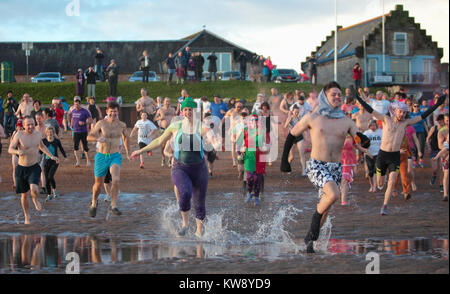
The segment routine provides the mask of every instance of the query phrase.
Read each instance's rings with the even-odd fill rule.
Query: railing
[[[439,84],[440,78],[438,72],[390,72],[386,73],[378,72],[367,72],[367,80],[368,84],[378,84],[380,83],[387,84],[385,83],[392,84]],[[383,80],[385,81],[381,82],[376,78],[380,76],[385,76],[391,77],[389,82],[389,78]]]

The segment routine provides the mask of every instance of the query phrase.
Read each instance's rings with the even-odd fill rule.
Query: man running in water
[[[41,172],[41,168],[38,162],[38,154],[39,150],[46,154],[49,158],[59,164],[58,158],[52,155],[42,141],[42,137],[41,133],[35,130],[35,124],[34,119],[27,115],[23,120],[23,123],[25,130],[22,131],[18,131],[11,141],[8,152],[19,157],[17,166],[15,170],[16,192],[21,194],[21,202],[25,219],[25,224],[30,224],[28,193],[31,189],[31,194],[33,202],[37,211],[41,210],[42,206],[37,198],[38,194],[38,189]]]
[[[311,156],[307,166],[307,174],[310,180],[319,190],[320,201],[317,205],[316,211],[313,215],[310,229],[305,238],[308,253],[314,253],[313,242],[317,240],[319,236],[321,226],[324,222],[328,213],[334,202],[340,198],[340,186],[342,175],[341,153],[347,134],[351,135],[357,143],[361,143],[364,148],[368,147],[368,139],[362,134],[358,130],[354,122],[349,118],[345,114],[341,109],[342,104],[341,89],[339,85],[335,82],[331,82],[326,85],[319,95],[319,104],[316,112],[306,114],[294,127],[289,133],[286,139],[280,168],[282,172],[290,172],[291,168],[288,160],[289,152],[297,137],[301,135],[306,130],[310,129],[311,141],[312,145]]]
[[[409,110],[404,102],[394,101],[389,107],[389,115],[374,110],[370,105],[357,95],[356,98],[363,107],[378,120],[382,122],[383,130],[382,140],[376,163],[376,167],[378,184],[378,188],[381,189],[384,184],[384,180],[387,170],[389,170],[388,181],[388,185],[385,193],[384,202],[380,212],[381,215],[387,215],[387,206],[392,193],[395,182],[398,174],[400,163],[400,147],[407,127],[415,124],[425,119],[440,105],[444,103],[446,96],[448,96],[448,90],[444,95],[440,97],[436,104],[420,115],[413,118],[407,119],[406,116]]]
[[[115,102],[108,102],[106,111],[108,118],[98,121],[87,137],[88,141],[94,141],[99,142],[99,151],[95,157],[95,164],[94,168],[95,182],[93,188],[93,193],[92,202],[89,211],[89,216],[96,217],[98,198],[104,179],[109,169],[112,178],[111,197],[111,204],[110,211],[114,214],[118,216],[122,214],[117,207],[117,200],[119,188],[120,172],[122,157],[120,153],[121,137],[123,141],[127,157],[129,160],[129,145],[128,136],[126,128],[126,124],[118,119],[119,109],[119,105]]]

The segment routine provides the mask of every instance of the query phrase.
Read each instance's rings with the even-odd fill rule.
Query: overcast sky
[[[179,39],[202,30],[204,24],[209,31],[249,50],[265,56],[271,56],[273,62],[280,68],[294,68],[299,71],[300,64],[331,32],[335,26],[334,0],[283,0],[279,1],[259,0],[157,0],[30,0],[0,0],[0,10],[3,16],[1,20],[0,41],[86,41],[109,40],[170,40]],[[402,4],[409,13],[444,51],[442,62],[449,62],[449,0],[384,0],[385,12],[394,10],[396,4]],[[338,0],[338,24],[344,27],[382,15],[382,0]],[[79,15],[70,16],[66,13],[68,5],[79,3]],[[71,5],[76,8],[69,11],[77,13],[76,5]]]

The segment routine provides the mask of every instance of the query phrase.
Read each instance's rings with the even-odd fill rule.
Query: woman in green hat
[[[174,141],[173,151],[174,155],[174,163],[172,167],[171,174],[173,182],[177,189],[179,194],[178,201],[182,217],[182,227],[178,234],[180,236],[184,236],[188,228],[188,213],[191,207],[191,199],[193,197],[197,229],[195,235],[200,238],[204,233],[202,224],[206,214],[205,206],[206,194],[208,182],[208,170],[204,159],[203,138],[209,136],[209,127],[202,124],[201,119],[194,116],[194,110],[198,106],[191,97],[186,97],[181,105],[181,108],[183,116],[171,123],[161,136],[153,141],[147,146],[132,153],[131,158],[136,158],[141,154],[152,150],[161,146],[168,140],[173,137]]]

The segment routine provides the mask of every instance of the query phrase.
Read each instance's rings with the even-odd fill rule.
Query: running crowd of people
[[[189,211],[193,200],[196,222],[196,236],[201,237],[204,233],[203,221],[206,217],[206,201],[208,182],[214,173],[214,164],[219,152],[231,151],[231,165],[236,168],[238,180],[242,181],[246,193],[245,202],[260,206],[263,193],[266,168],[272,166],[275,159],[271,148],[274,142],[285,140],[280,168],[281,172],[290,172],[297,152],[302,176],[307,177],[319,191],[319,201],[305,240],[308,252],[313,252],[313,242],[317,240],[322,225],[333,204],[339,199],[342,205],[348,205],[348,193],[351,188],[357,168],[361,166],[369,183],[369,193],[386,190],[380,214],[386,216],[390,198],[399,195],[398,184],[401,179],[403,198],[408,201],[416,189],[414,169],[425,167],[424,157],[427,152],[431,158],[432,172],[429,185],[440,184],[444,202],[448,200],[448,146],[449,136],[448,89],[434,95],[432,100],[423,99],[420,94],[408,96],[403,89],[391,96],[380,91],[373,94],[367,88],[355,90],[351,87],[343,92],[339,83],[329,82],[319,94],[313,90],[307,94],[300,90],[279,94],[276,88],[272,88],[269,98],[263,93],[258,93],[254,105],[248,105],[245,99],[231,98],[226,103],[218,93],[210,102],[206,96],[193,99],[184,88],[174,108],[170,97],[152,99],[143,87],[136,102],[137,118],[129,135],[126,126],[119,118],[120,106],[114,97],[108,97],[104,116],[94,97],[74,97],[71,107],[63,97],[55,97],[49,107],[41,109],[41,103],[25,93],[19,105],[9,90],[5,103],[4,128],[0,126],[0,138],[10,138],[8,151],[12,156],[13,190],[20,195],[26,224],[31,223],[28,197],[30,193],[35,208],[39,211],[43,207],[38,198],[39,193],[47,195],[46,202],[60,197],[56,187],[55,175],[60,163],[68,159],[60,138],[62,132],[71,132],[75,159],[74,166],[79,167],[85,158],[87,168],[91,165],[89,142],[97,143],[94,161],[94,181],[91,204],[87,215],[95,218],[102,184],[107,192],[111,213],[118,216],[122,214],[118,207],[119,185],[123,150],[128,160],[139,159],[139,168],[144,169],[144,155],[152,156],[155,149],[161,149],[161,167],[170,166],[174,190],[182,218],[182,226],[177,235],[184,236],[188,229]],[[136,133],[139,150],[130,151],[130,140]]]

